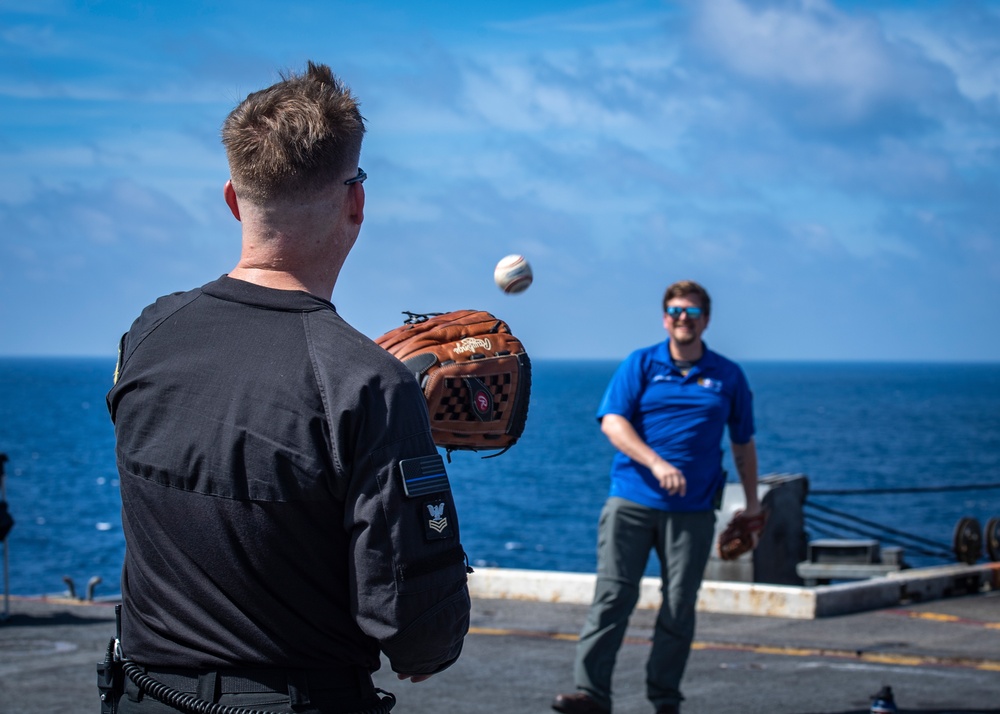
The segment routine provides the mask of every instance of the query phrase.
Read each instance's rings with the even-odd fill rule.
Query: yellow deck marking
[[[915,619],[919,619],[944,622],[957,622],[963,619],[957,616],[930,612],[924,613],[912,612],[909,616]]]
[[[988,629],[1000,630],[1000,622],[995,622],[969,619],[962,617],[943,613],[925,612],[919,612],[904,610],[891,610],[892,613],[905,616],[910,618],[931,621],[947,623],[958,623],[971,626],[976,626]]]
[[[1000,672],[1000,661],[970,658],[906,655],[872,651],[819,648],[695,641],[692,645],[692,650],[724,650],[776,656],[839,658],[871,663],[910,667],[931,666],[944,666]],[[469,634],[491,636],[514,636],[576,642],[579,635],[535,630],[471,627]],[[626,636],[624,642],[628,644],[648,645],[651,640],[647,637]],[[948,615],[941,621],[951,621]]]

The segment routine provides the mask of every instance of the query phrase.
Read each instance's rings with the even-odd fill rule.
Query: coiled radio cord
[[[121,660],[123,671],[139,689],[158,701],[187,714],[277,714],[277,713],[218,704],[206,701],[187,693],[178,691],[167,686],[145,673],[139,665],[127,660]],[[394,694],[376,688],[376,693],[387,695],[381,698],[381,703],[376,707],[358,711],[351,714],[388,714],[396,703]]]

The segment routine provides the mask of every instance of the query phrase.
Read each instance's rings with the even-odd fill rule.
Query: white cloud
[[[761,6],[736,0],[710,0],[699,4],[696,28],[702,43],[735,72],[746,77],[775,85],[827,95],[826,108],[848,120],[862,116],[877,102],[898,92],[902,73],[874,18],[846,14],[823,0],[809,0]]]
[[[1000,11],[995,4],[968,1],[947,6],[930,17],[925,13],[919,13],[907,5],[886,10],[880,13],[887,35],[896,41],[912,43],[929,57],[945,66],[954,74],[956,85],[963,94],[974,101],[1000,100]]]

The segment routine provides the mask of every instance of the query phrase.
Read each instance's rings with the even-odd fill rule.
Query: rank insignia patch
[[[453,528],[449,516],[448,502],[445,499],[426,501],[423,505],[426,518],[425,523],[425,535],[428,540],[446,539],[452,537],[453,533]]]
[[[407,496],[414,497],[437,492],[448,491],[450,487],[443,459],[438,455],[404,460],[399,463],[405,492]]]

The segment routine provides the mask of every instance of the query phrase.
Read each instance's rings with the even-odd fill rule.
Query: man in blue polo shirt
[[[760,512],[757,491],[758,473],[751,391],[740,366],[709,349],[701,337],[709,322],[711,303],[707,290],[692,280],[672,284],[664,294],[664,324],[669,340],[634,352],[617,368],[596,414],[603,432],[618,451],[611,468],[611,490],[599,521],[597,582],[593,602],[578,645],[575,668],[576,693],[557,695],[551,707],[567,714],[608,714],[611,710],[611,677],[617,654],[639,595],[639,586],[652,548],[662,564],[663,596],[647,667],[647,696],[658,714],[675,714],[683,698],[679,688],[694,636],[696,599],[713,543],[715,514],[725,480],[721,448],[724,432],[728,428],[734,462],[744,489],[748,516]]]

